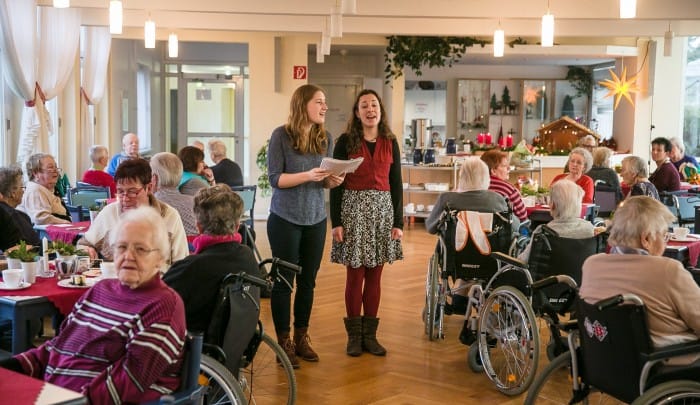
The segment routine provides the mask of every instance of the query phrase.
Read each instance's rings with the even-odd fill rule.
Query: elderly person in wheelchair
[[[466,210],[496,213],[509,211],[509,207],[506,199],[498,193],[488,190],[490,183],[489,169],[486,163],[477,157],[469,157],[463,163],[460,171],[458,191],[443,193],[439,195],[434,208],[425,222],[426,227],[429,233],[434,234],[438,233],[438,226],[445,210],[452,210],[461,211]],[[455,290],[460,292],[452,297],[451,309],[456,313],[465,314],[467,301],[466,296],[467,288],[463,288],[467,284],[465,280],[459,279],[455,281]]]
[[[689,271],[683,268],[681,262],[662,256],[666,246],[668,226],[675,218],[662,203],[648,196],[629,197],[616,212],[612,223],[608,242],[612,247],[609,254],[598,254],[587,259],[583,265],[581,286],[578,294],[587,302],[591,303],[621,293],[637,295],[646,303],[649,329],[653,344],[657,348],[679,343],[694,341],[700,338],[700,289]],[[674,364],[688,364],[697,360],[697,356],[675,359]]]
[[[547,227],[557,233],[558,236],[573,239],[584,239],[593,237],[595,232],[594,226],[590,221],[580,218],[582,207],[582,198],[584,194],[583,190],[575,183],[569,180],[563,179],[553,184],[550,191],[551,203],[551,212],[553,220],[546,224]],[[543,231],[543,225],[539,225],[533,233],[533,237],[530,242],[518,257],[520,259],[526,262],[529,260],[533,240],[535,235]]]

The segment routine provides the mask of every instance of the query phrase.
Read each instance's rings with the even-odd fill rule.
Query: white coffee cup
[[[679,239],[686,239],[686,238],[689,234],[690,230],[689,228],[681,227],[675,227],[674,226],[673,231],[674,238]]]
[[[418,204],[416,207],[417,211],[421,212],[425,210],[425,205],[423,204]]]
[[[18,288],[21,284],[22,279],[23,275],[23,269],[8,269],[2,271],[3,280],[5,285],[10,288]]]
[[[8,257],[7,259],[8,269],[21,269],[21,260],[19,259],[10,258]]]
[[[416,208],[414,203],[408,203],[405,207],[405,211],[411,213],[415,212],[415,208]]]
[[[100,265],[102,278],[117,278],[117,274],[115,266],[116,265],[112,262],[107,262],[103,261]]]

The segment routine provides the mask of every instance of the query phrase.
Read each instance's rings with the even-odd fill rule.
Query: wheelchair
[[[458,251],[455,245],[458,212],[448,209],[443,213],[438,229],[438,243],[430,261],[426,282],[426,301],[423,315],[426,333],[430,340],[444,339],[443,320],[449,308],[446,299],[468,288],[466,316],[474,331],[472,343],[476,340],[477,333],[484,346],[489,348],[482,355],[484,369],[499,391],[509,395],[518,395],[526,390],[534,376],[533,361],[538,356],[539,344],[534,315],[528,301],[518,289],[508,285],[513,281],[504,274],[509,268],[499,270],[497,260],[489,255],[482,254],[471,240],[467,241],[463,249]],[[492,251],[508,252],[513,244],[511,212],[494,213],[491,231],[487,235]],[[470,280],[471,286],[454,287],[457,279]],[[506,357],[508,365],[505,370],[500,364],[502,355]],[[478,315],[472,315],[473,309]]]
[[[296,400],[296,380],[292,366],[282,347],[271,337],[265,333],[263,326],[259,319],[259,308],[260,289],[270,289],[272,282],[285,281],[277,274],[280,267],[297,272],[301,271],[299,266],[272,257],[259,262],[259,269],[267,275],[265,279],[242,272],[227,275],[221,283],[217,297],[217,305],[212,317],[212,321],[206,334],[202,352],[200,383],[207,386],[204,396],[205,403],[245,405],[249,403],[262,405],[267,404],[294,404]],[[264,269],[271,264],[269,273]]]
[[[700,340],[654,349],[650,338],[645,306],[638,296],[630,294],[612,296],[590,305],[580,298],[576,300],[577,318],[568,337],[569,346],[575,349],[560,355],[547,366],[532,385],[525,400],[526,405],[538,404],[607,403],[657,404],[700,404],[700,368],[696,366],[670,366],[662,364],[665,360],[680,356],[700,354]]]

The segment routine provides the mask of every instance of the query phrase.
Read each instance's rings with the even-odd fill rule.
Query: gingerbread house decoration
[[[594,131],[579,123],[567,116],[563,117],[544,126],[538,130],[539,144],[549,153],[570,151],[577,146],[579,139],[587,135],[591,135],[596,138],[596,142],[600,142],[600,135]]]

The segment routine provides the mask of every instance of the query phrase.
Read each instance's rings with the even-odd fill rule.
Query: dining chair
[[[244,206],[243,209],[244,213],[241,218],[241,222],[247,224],[250,228],[254,230],[254,209],[257,187],[256,185],[243,185],[245,186],[230,187],[235,192],[242,198]]]
[[[81,205],[75,205],[65,204],[71,217],[72,222],[74,223],[88,221],[90,220],[90,216],[89,212],[86,208]]]
[[[109,187],[93,186],[85,186],[81,184],[70,189],[68,195],[68,204],[74,206],[81,205],[87,210],[89,207],[97,204],[97,200],[105,200],[111,198],[111,193]]]

